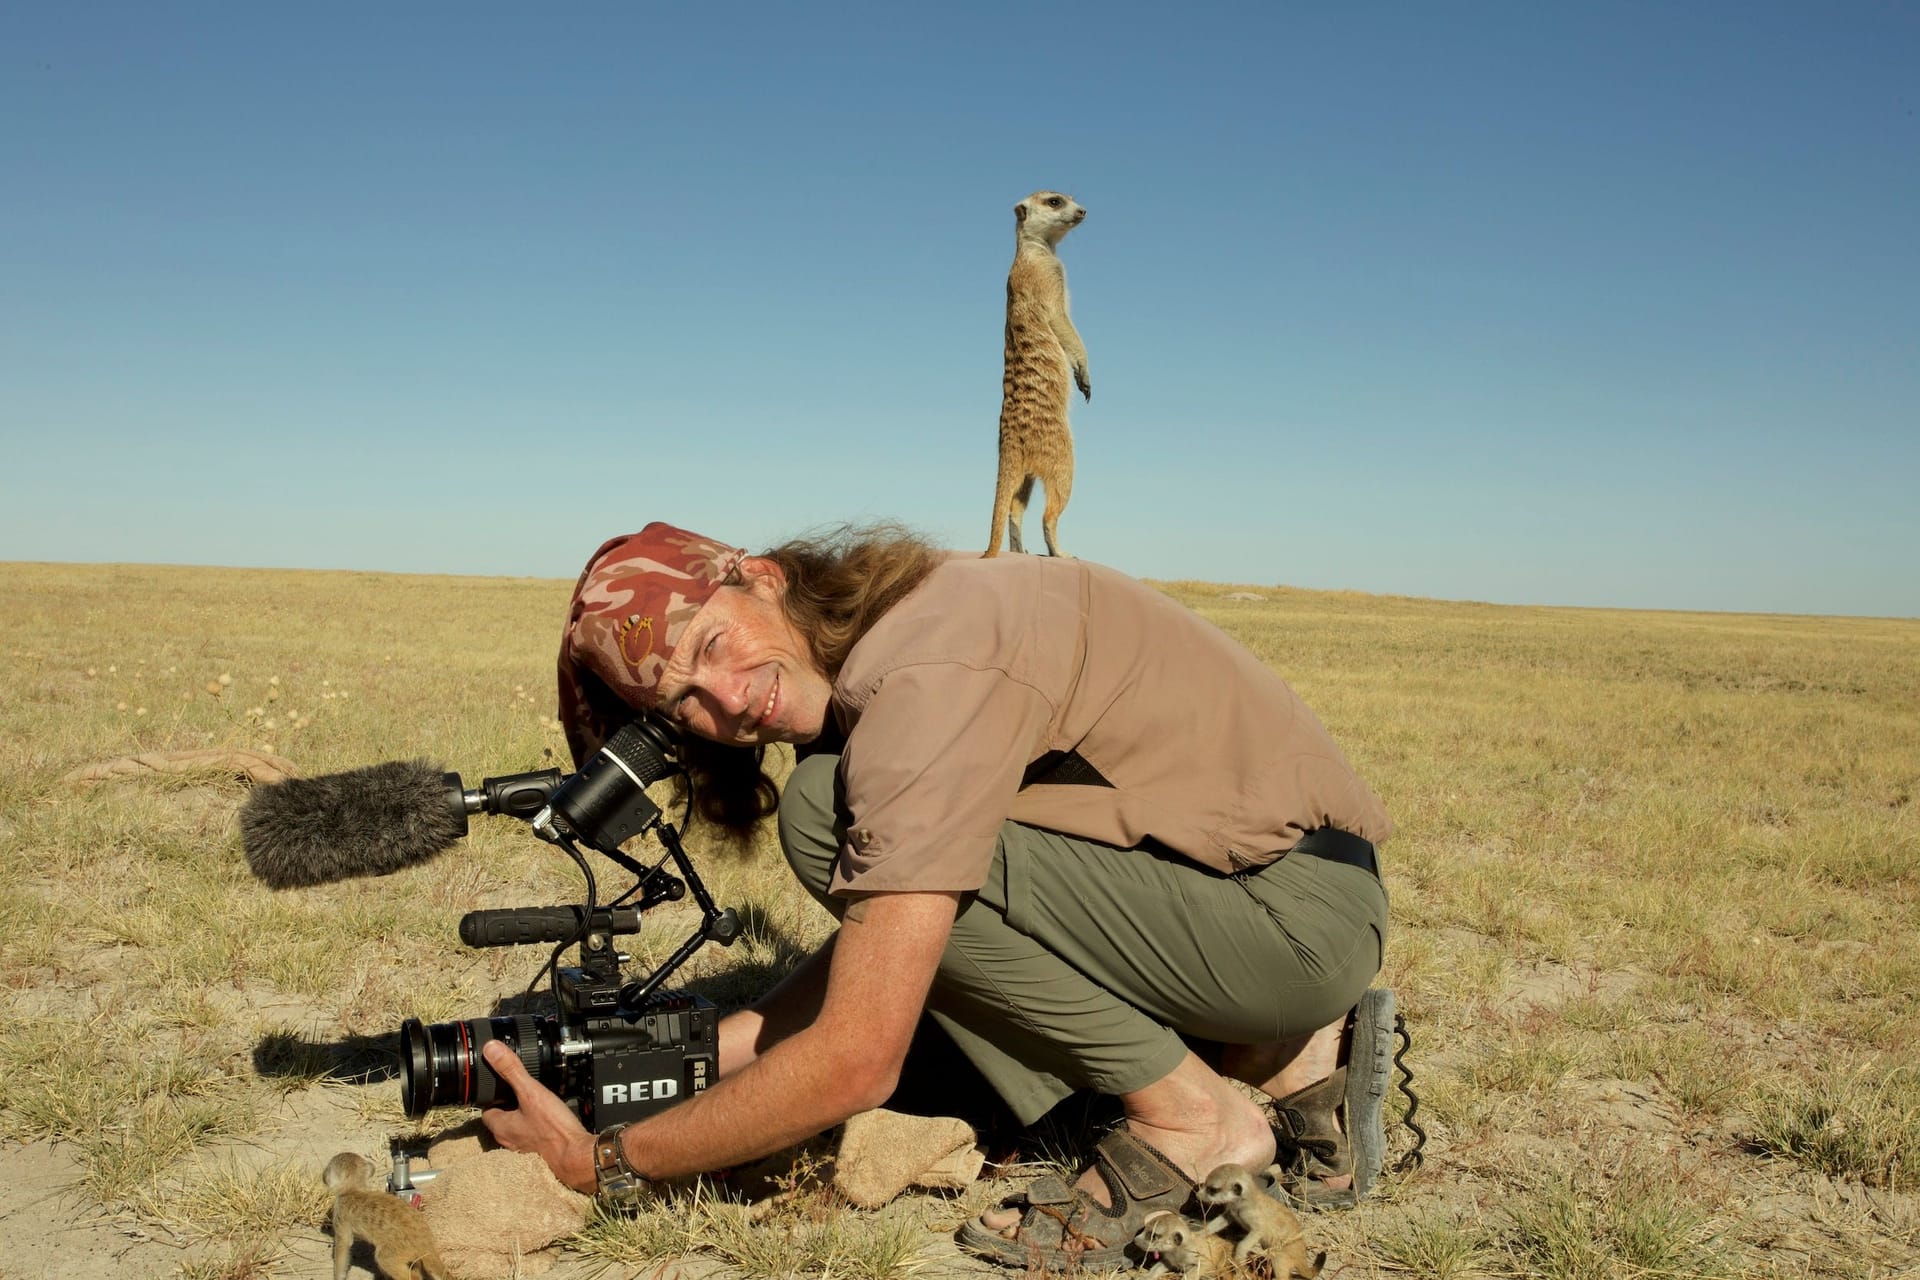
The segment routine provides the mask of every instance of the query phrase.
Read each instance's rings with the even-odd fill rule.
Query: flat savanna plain
[[[1180,581],[1162,588],[1248,645],[1303,694],[1389,805],[1399,829],[1383,851],[1395,922],[1385,972],[1408,1017],[1426,1158],[1355,1211],[1310,1215],[1307,1233],[1335,1276],[1888,1276],[1920,1269],[1920,818],[1920,622],[1519,608]],[[401,1020],[475,1017],[524,988],[545,952],[463,950],[453,922],[470,908],[577,901],[577,872],[509,819],[476,820],[473,836],[431,864],[389,878],[274,894],[246,874],[234,819],[245,786],[216,770],[69,781],[72,770],[137,753],[228,747],[273,751],[309,774],[424,756],[477,780],[563,761],[550,688],[566,581],[15,563],[0,571],[0,1276],[327,1275],[321,1164],[338,1149],[361,1150],[384,1168],[387,1137],[415,1128],[400,1113],[392,1037]],[[710,1189],[572,1238],[555,1276],[897,1276],[988,1271],[946,1243],[953,1226],[1035,1170],[1027,1164],[959,1195],[912,1194],[875,1213],[838,1206],[800,1163],[782,1209],[755,1222]],[[689,841],[716,898],[743,911],[748,935],[733,948],[705,947],[682,973],[724,1005],[764,986],[825,935],[828,918],[792,887],[767,835],[739,848],[696,828]],[[651,964],[691,925],[678,905],[655,911],[631,949]]]

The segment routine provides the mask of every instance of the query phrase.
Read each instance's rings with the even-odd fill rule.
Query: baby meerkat
[[[1151,1277],[1177,1271],[1185,1280],[1230,1280],[1237,1270],[1234,1248],[1224,1239],[1177,1213],[1163,1210],[1149,1215],[1133,1239],[1133,1243],[1151,1262],[1146,1274]]]
[[[356,1237],[373,1245],[376,1268],[392,1280],[447,1280],[448,1273],[438,1254],[429,1227],[419,1210],[395,1197],[369,1189],[372,1166],[363,1156],[343,1151],[328,1163],[322,1178],[333,1195],[334,1280],[346,1280],[352,1246]]]
[[[1234,1247],[1234,1262],[1243,1266],[1256,1250],[1270,1261],[1276,1280],[1289,1280],[1296,1276],[1309,1280],[1318,1275],[1326,1259],[1323,1251],[1309,1262],[1306,1242],[1297,1216],[1284,1204],[1261,1188],[1255,1175],[1241,1165],[1229,1163],[1216,1167],[1196,1190],[1196,1198],[1203,1207],[1222,1216],[1209,1221],[1209,1230],[1221,1230],[1229,1221],[1244,1233]]]
[[[1007,281],[1002,413],[1000,417],[998,473],[989,545],[982,558],[997,556],[1004,528],[1010,552],[1022,552],[1021,524],[1036,479],[1046,488],[1042,529],[1049,554],[1061,556],[1055,528],[1072,490],[1073,448],[1067,413],[1073,384],[1090,400],[1090,378],[1086,350],[1070,319],[1065,270],[1055,250],[1061,239],[1084,219],[1087,211],[1070,197],[1054,191],[1037,191],[1016,204],[1016,253]]]

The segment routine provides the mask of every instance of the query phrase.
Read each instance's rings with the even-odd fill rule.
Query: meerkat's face
[[[1033,193],[1015,205],[1016,223],[1022,236],[1038,236],[1050,244],[1055,244],[1086,217],[1086,210],[1071,197],[1058,192],[1042,190]]]
[[[1196,1190],[1196,1197],[1202,1205],[1215,1206],[1225,1205],[1243,1199],[1254,1191],[1253,1175],[1241,1166],[1230,1164],[1224,1164],[1216,1168]]]
[[[1144,1253],[1152,1255],[1182,1248],[1186,1245],[1188,1237],[1186,1225],[1178,1214],[1168,1211],[1159,1211],[1149,1216],[1135,1236],[1134,1243]]]

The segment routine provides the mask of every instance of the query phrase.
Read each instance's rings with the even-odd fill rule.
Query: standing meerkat
[[[1241,1165],[1229,1163],[1216,1167],[1194,1193],[1203,1208],[1223,1215],[1208,1222],[1209,1231],[1222,1230],[1230,1222],[1244,1233],[1234,1247],[1233,1261],[1242,1268],[1255,1251],[1262,1253],[1272,1265],[1274,1280],[1288,1280],[1296,1276],[1309,1280],[1318,1275],[1326,1259],[1324,1251],[1310,1261],[1300,1221],[1288,1207],[1262,1189],[1254,1174]]]
[[[326,1167],[322,1179],[335,1198],[332,1210],[334,1280],[346,1280],[353,1241],[357,1237],[373,1245],[377,1269],[393,1280],[447,1280],[448,1272],[438,1253],[429,1227],[419,1210],[396,1197],[369,1189],[372,1166],[364,1157],[348,1151],[335,1156]]]
[[[1061,239],[1084,219],[1087,211],[1070,197],[1054,191],[1037,191],[1016,204],[1016,252],[1007,283],[1002,414],[999,423],[998,475],[989,544],[983,558],[997,556],[1004,528],[1011,552],[1022,552],[1021,523],[1036,479],[1044,485],[1043,533],[1049,554],[1061,555],[1055,525],[1071,494],[1074,456],[1068,418],[1072,382],[1090,400],[1090,380],[1086,350],[1070,319],[1065,270],[1055,250]]]

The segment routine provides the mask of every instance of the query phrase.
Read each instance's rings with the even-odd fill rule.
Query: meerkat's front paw
[[[1090,401],[1091,393],[1090,373],[1085,366],[1077,366],[1074,371],[1075,381],[1085,400]]]

